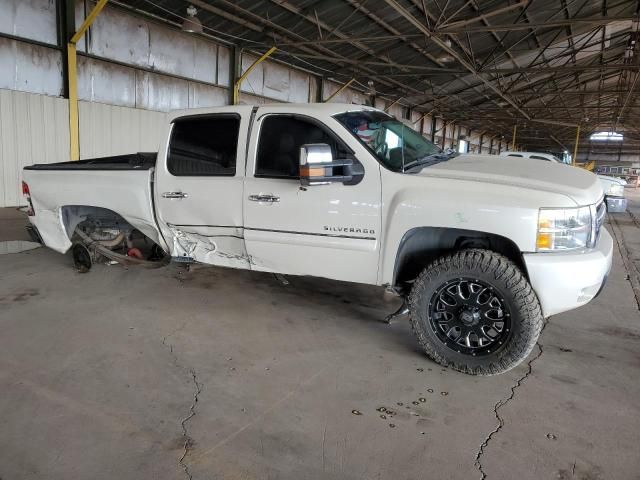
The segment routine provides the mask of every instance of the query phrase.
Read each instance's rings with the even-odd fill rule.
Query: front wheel
[[[419,276],[414,283],[409,298],[410,317],[412,326],[420,344],[428,356],[440,364],[462,372],[477,375],[491,375],[505,372],[516,366],[528,356],[536,343],[543,325],[543,317],[538,299],[527,280],[517,266],[503,255],[488,250],[468,249],[445,256],[431,263]]]

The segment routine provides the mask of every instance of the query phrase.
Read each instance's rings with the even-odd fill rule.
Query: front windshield
[[[343,125],[371,151],[385,167],[393,171],[402,172],[415,166],[427,163],[427,159],[442,154],[442,150],[418,133],[401,122],[386,114],[374,111],[358,111],[339,114],[334,117]]]

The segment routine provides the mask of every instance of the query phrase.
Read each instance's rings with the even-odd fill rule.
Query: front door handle
[[[280,197],[269,194],[253,194],[248,197],[250,201],[262,202],[271,203],[276,203],[280,201]]]
[[[188,194],[187,193],[179,192],[165,192],[161,194],[163,198],[173,199],[177,199],[188,198]]]

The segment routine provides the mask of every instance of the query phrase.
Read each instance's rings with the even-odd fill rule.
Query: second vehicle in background
[[[625,196],[625,191],[626,181],[615,177],[597,174],[605,194],[607,209],[608,213],[618,213],[626,211],[627,203]],[[553,155],[545,153],[537,152],[506,151],[499,154],[502,156],[506,156],[524,158],[535,160],[547,161],[555,163],[561,163],[566,165],[570,165]]]

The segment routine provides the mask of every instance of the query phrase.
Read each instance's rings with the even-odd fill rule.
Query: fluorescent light
[[[590,136],[590,140],[595,141],[623,141],[623,135],[618,133],[612,132],[602,131],[600,132],[595,132]]]

